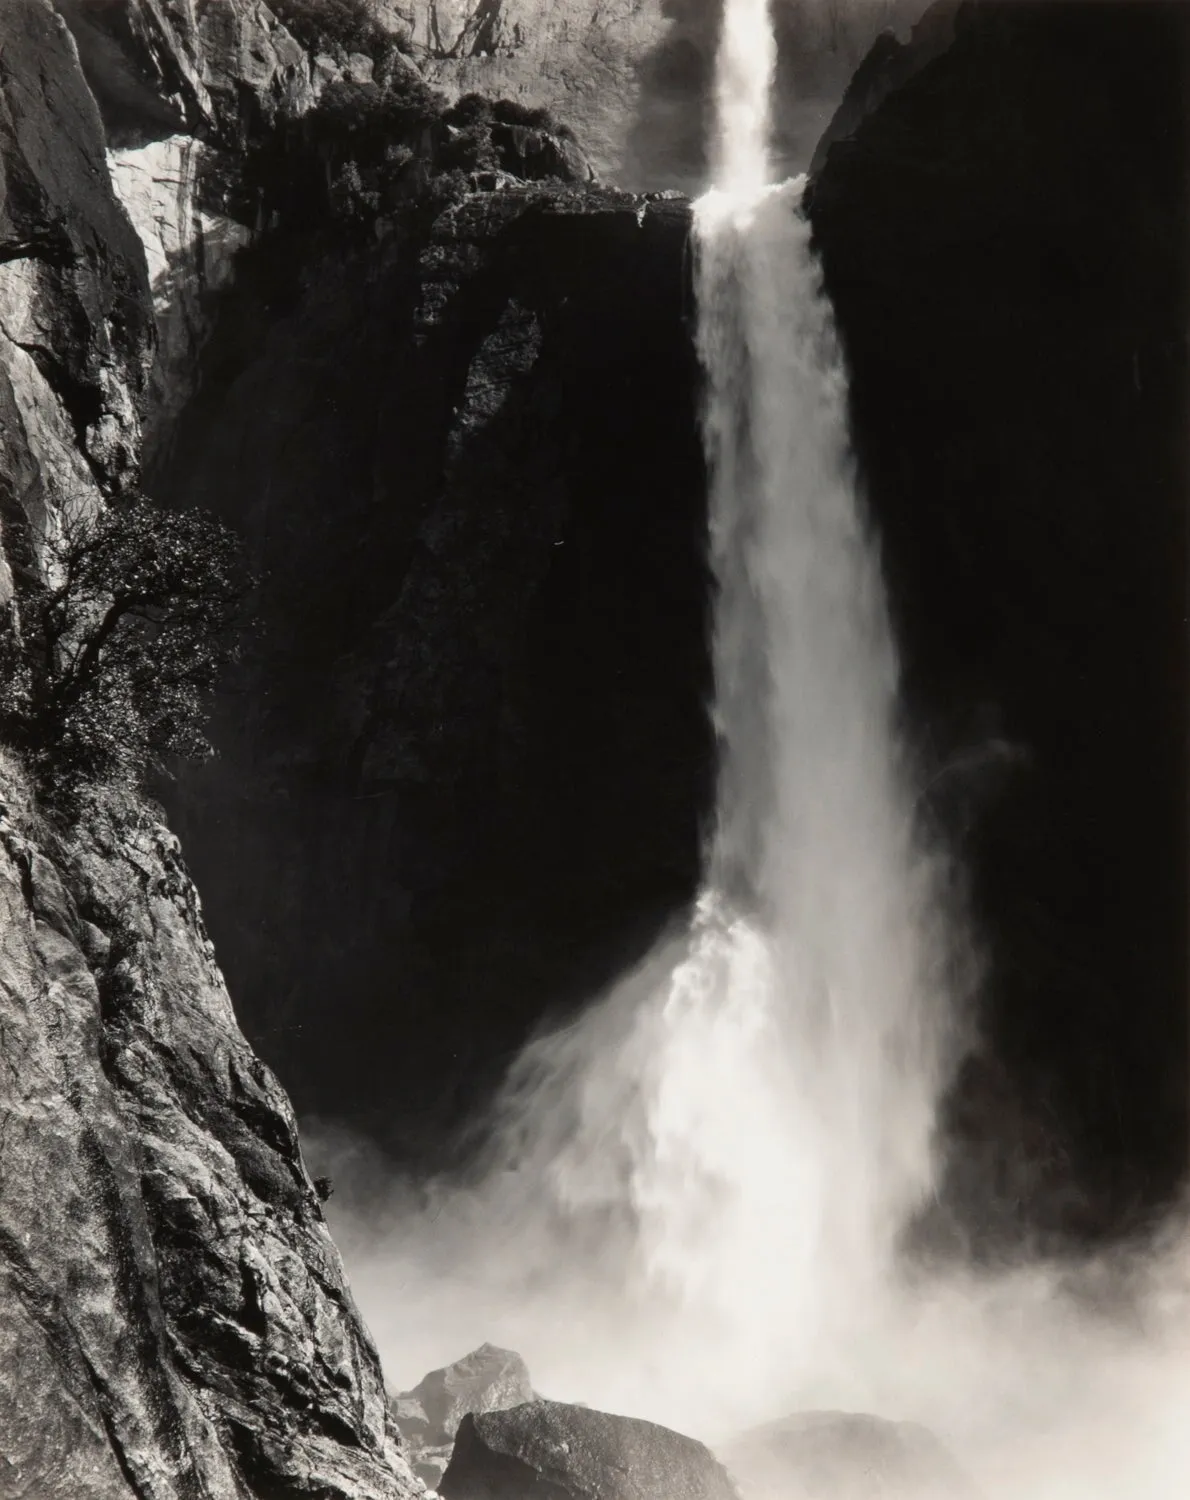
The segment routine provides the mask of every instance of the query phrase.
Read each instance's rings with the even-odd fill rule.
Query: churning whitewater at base
[[[479,1185],[392,1196],[391,1226],[339,1227],[369,1321],[411,1378],[486,1338],[518,1347],[549,1394],[667,1423],[711,1442],[798,1409],[840,1407],[929,1422],[971,1465],[987,1495],[1022,1500],[1174,1500],[1189,1470],[1186,1283],[1177,1244],[1158,1261],[1089,1270],[1072,1297],[1053,1271],[1026,1267],[1002,1276],[901,1274],[901,1233],[934,1192],[934,1118],[956,1058],[964,992],[964,935],[949,913],[943,860],[922,841],[908,756],[898,730],[898,666],[878,558],[857,491],[848,446],[845,375],[801,204],[803,182],[770,183],[768,141],[775,44],[766,0],[726,0],[718,58],[713,188],[695,206],[698,311],[716,606],[713,652],[720,767],[702,889],[688,925],[571,1025],[532,1042],[513,1068],[494,1118]],[[1112,1311],[1089,1311],[1090,1291],[1110,1286]]]

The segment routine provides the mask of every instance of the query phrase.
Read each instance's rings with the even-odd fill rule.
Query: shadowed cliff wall
[[[987,971],[986,1030],[1040,1117],[1067,1133],[1090,1199],[1089,1220],[1165,1194],[1184,1170],[1187,1139],[1186,747],[1187,251],[1187,8],[1171,4],[972,3],[958,8],[954,41],[828,149],[812,187],[812,219],[850,363],[852,412],[864,479],[882,530],[908,664],[908,696],[938,778],[931,794],[943,818],[960,831]],[[972,1079],[968,1129],[983,1131]]]

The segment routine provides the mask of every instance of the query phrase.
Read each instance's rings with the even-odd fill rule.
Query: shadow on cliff
[[[478,1101],[543,1011],[583,999],[644,948],[698,880],[699,820],[710,790],[703,467],[694,414],[696,368],[685,326],[685,206],[657,205],[646,216],[612,196],[552,200],[549,194],[477,198],[438,224],[309,261],[309,243],[246,268],[222,310],[202,378],[155,486],[171,503],[201,503],[232,517],[270,577],[261,596],[264,637],[217,716],[220,761],[184,776],[167,795],[206,899],[207,915],[245,1031],[282,1076],[300,1111],[347,1118],[408,1156],[431,1151]]]
[[[961,849],[990,962],[985,1023],[988,1040],[1037,1112],[1055,1117],[1086,1199],[1072,1219],[1101,1228],[1150,1209],[1174,1191],[1187,1165],[1186,583],[1188,235],[1186,90],[1190,11],[1178,4],[966,4],[956,11],[954,43],[857,118],[824,155],[810,194],[816,237],[850,365],[853,426],[866,487],[879,522],[908,670],[905,688],[914,721],[929,726],[941,760],[976,721],[1021,750],[990,815],[971,821]],[[976,1142],[992,1133],[974,1081],[953,1107]]]

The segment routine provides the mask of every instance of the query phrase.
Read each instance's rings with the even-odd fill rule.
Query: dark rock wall
[[[1184,1167],[1187,1135],[1186,635],[1187,9],[1177,4],[1039,4],[970,3],[957,10],[954,42],[830,147],[812,189],[812,218],[850,364],[854,424],[866,486],[881,527],[908,663],[908,695],[939,779],[933,793],[948,824],[967,831],[960,851],[971,874],[977,931],[989,958],[985,1028],[1039,1115],[1066,1133],[1095,1210],[1114,1213],[1167,1192]],[[970,1099],[968,1129],[989,1129]]]
[[[346,1115],[421,1160],[480,1097],[542,1011],[586,995],[642,945],[693,890],[712,754],[704,718],[706,586],[684,208],[680,204],[525,188],[382,221],[364,236],[345,227],[274,238],[245,261],[157,486],[171,501],[213,504],[243,525],[266,568],[265,632],[222,715],[223,760],[172,792],[247,1029],[311,1113]],[[1183,8],[1151,5],[944,4],[924,17],[908,50],[883,40],[833,125],[811,194],[812,215],[853,372],[853,411],[861,464],[884,542],[932,815],[957,844],[986,970],[981,1021],[995,1064],[962,1077],[953,1128],[990,1142],[975,1190],[1009,1206],[1075,1167],[1083,1201],[1051,1200],[1044,1212],[1089,1228],[1162,1196],[1181,1173],[1186,1133],[1184,710],[1184,249]]]
[[[221,762],[186,778],[172,797],[244,1022],[306,1111],[346,1114],[389,1138],[432,1143],[479,1095],[545,1008],[579,998],[615,969],[693,887],[708,778],[702,464],[694,417],[696,371],[686,325],[686,205],[601,192],[524,189],[478,195],[356,246],[275,242],[240,278],[207,356],[203,395],[191,408],[155,488],[170,500],[220,508],[242,526],[270,576],[262,594],[264,633],[220,719]]]

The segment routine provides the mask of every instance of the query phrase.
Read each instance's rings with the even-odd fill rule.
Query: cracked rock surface
[[[0,1370],[0,1497],[16,1500],[246,1500],[252,1496],[395,1500],[420,1489],[399,1453],[375,1350],[357,1312],[302,1159],[290,1102],[241,1034],[176,840],[153,812],[128,796],[104,795],[72,821],[50,818],[14,756],[0,747]],[[110,184],[103,126],[70,33],[48,0],[4,0],[0,39],[0,606],[38,570],[42,541],[69,516],[93,512],[138,483],[141,409],[153,344],[153,311],[143,248]],[[147,4],[121,8],[123,18],[178,16],[187,8]]]
[[[241,1037],[174,836],[136,804],[116,799],[90,810],[85,831],[62,837],[42,825],[14,766],[5,764],[0,825],[0,1066],[0,1346],[5,1370],[21,1374],[0,1384],[0,1494],[45,1497],[235,1497],[287,1493],[385,1499],[415,1492],[387,1418],[378,1358],[360,1322],[300,1153],[293,1113],[281,1088]]]
[[[11,568],[31,565],[30,539],[66,508],[84,512],[123,488],[137,473],[140,431],[137,401],[149,355],[151,328],[144,260],[139,241],[110,189],[98,112],[79,69],[72,38],[49,4],[38,0],[9,0],[0,19],[0,512],[5,558],[0,574],[0,604],[12,596]]]
[[[394,1397],[392,1408],[398,1429],[409,1445],[410,1461],[415,1474],[435,1490],[449,1462],[458,1428],[465,1414],[507,1409],[536,1399],[525,1360],[515,1352],[486,1343],[450,1365],[429,1373],[411,1390]]]

